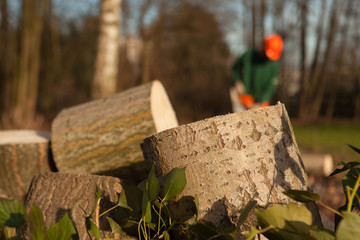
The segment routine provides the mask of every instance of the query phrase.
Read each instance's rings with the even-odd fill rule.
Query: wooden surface
[[[15,199],[23,201],[26,193],[33,177],[38,174],[50,171],[49,160],[49,147],[50,133],[30,130],[9,130],[5,131],[0,131],[0,198]]]
[[[121,190],[120,180],[113,177],[90,175],[81,175],[61,173],[47,173],[35,177],[31,184],[25,203],[26,210],[29,211],[33,204],[40,208],[44,217],[44,221],[47,229],[53,224],[58,221],[67,213],[75,225],[81,239],[89,239],[85,226],[85,217],[91,214],[94,204],[95,206],[97,188],[100,188],[102,192],[102,199],[100,203],[100,213],[117,204],[118,200],[118,195]],[[100,220],[100,228],[103,232],[103,236],[112,237],[109,226],[105,217],[109,215],[105,214]],[[28,229],[24,229],[24,239],[29,239],[29,234]]]
[[[65,109],[54,119],[52,126],[52,147],[55,163],[60,172],[83,173],[95,173],[115,176],[123,178],[134,177],[142,177],[145,166],[140,146],[143,138],[162,130],[178,126],[175,114],[167,97],[165,90],[159,81],[154,82],[139,86],[109,97]]]
[[[229,225],[231,221],[236,222],[241,209],[253,198],[258,201],[257,207],[265,208],[274,204],[288,204],[290,199],[281,192],[287,189],[310,189],[308,181],[294,136],[291,124],[284,105],[280,104],[264,108],[260,108],[237,113],[214,117],[168,130],[145,138],[142,147],[146,161],[148,165],[155,164],[158,176],[164,175],[174,168],[186,167],[187,186],[181,196],[197,196],[199,200],[199,214],[203,221],[213,224],[216,228],[221,229]],[[315,204],[308,205],[315,215],[316,224],[322,225]],[[254,215],[250,215],[247,226],[243,225],[244,229],[254,226]]]

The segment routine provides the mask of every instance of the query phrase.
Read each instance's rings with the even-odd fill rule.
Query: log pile
[[[0,133],[0,153],[2,168],[0,168],[0,197],[16,199],[23,201],[26,193],[25,205],[28,210],[33,203],[42,209],[47,227],[56,222],[67,212],[78,229],[81,239],[85,238],[84,218],[92,209],[98,186],[103,191],[104,209],[116,205],[122,184],[128,182],[137,183],[147,177],[147,172],[153,164],[160,178],[175,168],[186,167],[187,184],[181,196],[197,196],[199,200],[199,216],[202,222],[209,224],[219,230],[235,223],[242,208],[252,199],[257,200],[259,208],[266,208],[273,205],[286,205],[290,199],[281,193],[288,188],[309,190],[308,180],[287,112],[283,104],[215,117],[180,126],[164,89],[158,80],[108,97],[65,109],[58,114],[52,123],[51,147],[49,147],[50,135],[37,132]],[[321,225],[321,221],[315,204],[309,204],[308,208],[312,211],[314,224]],[[254,214],[250,214],[243,230],[247,230],[256,224]],[[105,223],[100,223],[103,237],[114,237]],[[29,234],[25,228],[25,239],[29,239]],[[51,167],[52,155],[56,168]],[[57,173],[45,173],[52,170]],[[17,134],[16,138],[8,137]]]

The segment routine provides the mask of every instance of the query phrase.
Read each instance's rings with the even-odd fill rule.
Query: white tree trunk
[[[148,165],[154,164],[158,175],[164,175],[174,168],[186,167],[187,184],[181,196],[197,196],[199,200],[199,217],[206,222],[213,224],[218,230],[225,227],[232,221],[236,222],[242,208],[252,199],[258,200],[257,207],[265,208],[274,204],[287,204],[290,200],[282,191],[289,189],[310,189],[308,181],[287,113],[283,104],[275,106],[250,110],[238,113],[215,117],[167,130],[145,138],[142,147],[145,159]],[[317,224],[322,225],[315,204],[309,207],[314,215]],[[253,214],[249,219],[249,223],[247,227],[254,226]]]
[[[97,57],[96,56],[95,71],[93,81],[93,85],[92,94],[94,98],[106,97],[116,92],[117,85],[118,69],[119,50],[120,28],[120,10],[121,0],[101,0],[100,13],[100,30],[98,42]]]

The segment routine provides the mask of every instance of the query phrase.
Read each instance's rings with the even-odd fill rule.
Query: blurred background
[[[360,41],[360,1],[344,0],[128,0],[0,0],[0,129],[25,129],[50,130],[52,120],[62,109],[130,88],[157,79],[164,85],[180,124],[188,123],[210,117],[231,112],[229,89],[233,84],[231,69],[234,60],[248,48],[261,46],[263,37],[271,33],[278,33],[283,37],[285,44],[281,62],[281,71],[273,103],[280,101],[285,104],[294,125],[299,146],[312,151],[333,151],[338,160],[352,150],[347,149],[339,136],[325,135],[336,125],[345,140],[356,146],[360,119],[360,52],[358,48]],[[108,52],[111,46],[109,60],[115,67],[107,76],[100,73],[106,71],[104,52]],[[106,79],[113,81],[109,92],[99,91]],[[322,141],[332,141],[322,150]],[[333,145],[341,146],[341,151],[333,149]]]

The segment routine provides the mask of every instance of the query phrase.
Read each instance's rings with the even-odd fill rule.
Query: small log
[[[134,88],[106,98],[97,100],[63,110],[54,120],[52,126],[52,147],[55,163],[60,172],[79,173],[92,173],[115,176],[124,179],[145,176],[136,172],[142,172],[146,169],[140,146],[143,138],[159,131],[178,126],[176,117],[166,93],[162,85],[158,80],[150,83]]]
[[[334,162],[332,157],[330,154],[310,153],[302,153],[302,158],[306,172],[310,174],[326,176],[330,175],[334,169]]]
[[[231,222],[236,223],[242,208],[252,199],[257,200],[257,208],[266,208],[275,204],[285,205],[291,201],[282,191],[289,189],[311,189],[305,172],[293,131],[284,105],[279,103],[275,106],[255,109],[237,113],[214,117],[161,132],[145,138],[142,147],[145,159],[149,167],[154,164],[158,176],[165,176],[171,169],[186,167],[187,184],[181,196],[197,196],[199,201],[199,217],[205,222],[220,230],[228,226]],[[308,208],[313,212],[316,225],[321,225],[321,220],[315,204],[311,203]],[[247,230],[256,224],[256,219],[253,213],[249,215],[247,223],[240,229]]]
[[[85,223],[85,218],[91,214],[96,202],[96,194],[99,188],[102,192],[102,198],[100,202],[100,213],[104,212],[117,204],[118,200],[118,195],[122,189],[118,178],[104,176],[90,175],[82,175],[62,173],[46,173],[35,177],[32,181],[25,203],[26,212],[30,211],[32,205],[35,205],[41,209],[44,219],[46,229],[57,222],[67,213],[70,218],[73,222],[79,234],[79,239],[89,239]],[[100,231],[101,229],[103,237],[115,237],[111,234],[111,230],[106,218],[110,214],[106,214],[99,219]],[[24,228],[23,239],[30,239],[30,234],[27,226]]]
[[[0,131],[0,198],[15,199],[20,201],[24,201],[26,192],[27,192],[32,179],[36,175],[50,171],[49,158],[49,149],[50,133],[30,130],[8,130],[4,131]]]

